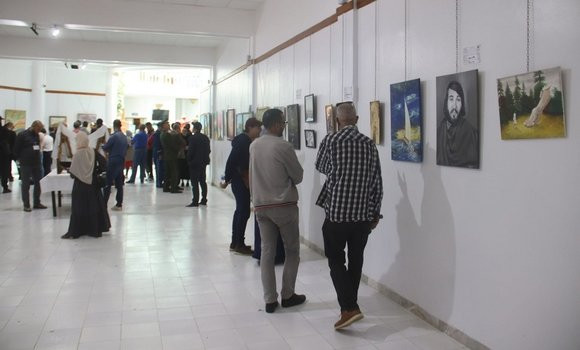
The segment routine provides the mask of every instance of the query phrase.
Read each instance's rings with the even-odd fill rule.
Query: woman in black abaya
[[[74,179],[74,183],[72,193],[71,214],[69,226],[67,233],[60,238],[66,239],[76,239],[83,235],[95,237],[101,237],[103,232],[108,232],[111,225],[102,192],[97,180],[97,174],[106,169],[106,159],[95,150],[89,148],[89,140],[86,133],[81,132],[76,135],[77,150],[73,157],[71,166],[69,172]]]

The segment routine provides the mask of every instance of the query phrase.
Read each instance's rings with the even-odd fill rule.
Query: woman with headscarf
[[[111,225],[102,192],[97,180],[97,176],[101,171],[106,169],[106,161],[104,157],[96,151],[89,147],[89,140],[86,133],[81,132],[76,135],[77,150],[73,157],[69,172],[74,179],[74,183],[72,193],[71,216],[68,231],[60,238],[67,239],[76,239],[83,235],[87,235],[95,237],[101,237],[103,232],[108,232]]]

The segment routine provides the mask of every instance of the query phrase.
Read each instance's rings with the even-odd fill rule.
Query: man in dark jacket
[[[11,191],[8,186],[8,182],[12,181],[11,170],[11,165],[13,158],[13,150],[15,142],[16,134],[13,130],[14,127],[12,122],[8,122],[0,128],[0,174],[1,182],[3,189],[3,193],[10,193]],[[0,120],[4,120],[1,116]]]
[[[187,159],[192,187],[193,196],[192,201],[187,207],[196,207],[200,205],[207,205],[206,167],[210,162],[210,141],[208,137],[201,133],[202,124],[198,122],[193,122],[193,133],[188,140],[189,144],[188,146]],[[201,194],[202,198],[199,202],[199,187],[201,187]]]
[[[163,125],[168,123],[167,120],[157,123],[157,129],[153,135],[152,143],[153,157],[153,161],[155,165],[156,187],[159,188],[163,188],[163,184],[165,176],[163,156],[163,147],[161,141],[161,137]]]
[[[163,192],[180,193],[183,191],[178,186],[179,179],[178,168],[178,153],[185,148],[185,142],[181,136],[179,129],[179,123],[174,123],[171,131],[168,130],[168,123],[163,124],[164,129],[160,137],[163,149],[163,158],[165,165],[166,180],[163,187]]]
[[[24,212],[31,212],[29,195],[30,181],[32,177],[34,186],[33,199],[33,208],[38,209],[46,209],[47,207],[40,203],[40,198],[41,190],[40,185],[41,173],[40,146],[39,133],[44,126],[39,120],[33,122],[31,127],[17,135],[13,152],[14,158],[18,160],[20,164],[21,178],[21,190]]]

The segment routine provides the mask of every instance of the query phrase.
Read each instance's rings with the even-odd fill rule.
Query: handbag
[[[97,161],[97,152],[95,149],[95,156],[94,169],[93,178],[95,179],[97,187],[101,188],[105,187],[107,183],[107,176],[105,171],[101,170]]]

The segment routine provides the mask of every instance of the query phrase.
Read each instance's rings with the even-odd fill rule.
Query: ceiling
[[[119,1],[130,2],[153,3],[177,4],[182,5],[200,6],[209,7],[226,8],[237,9],[256,10],[266,0],[117,0]]]

